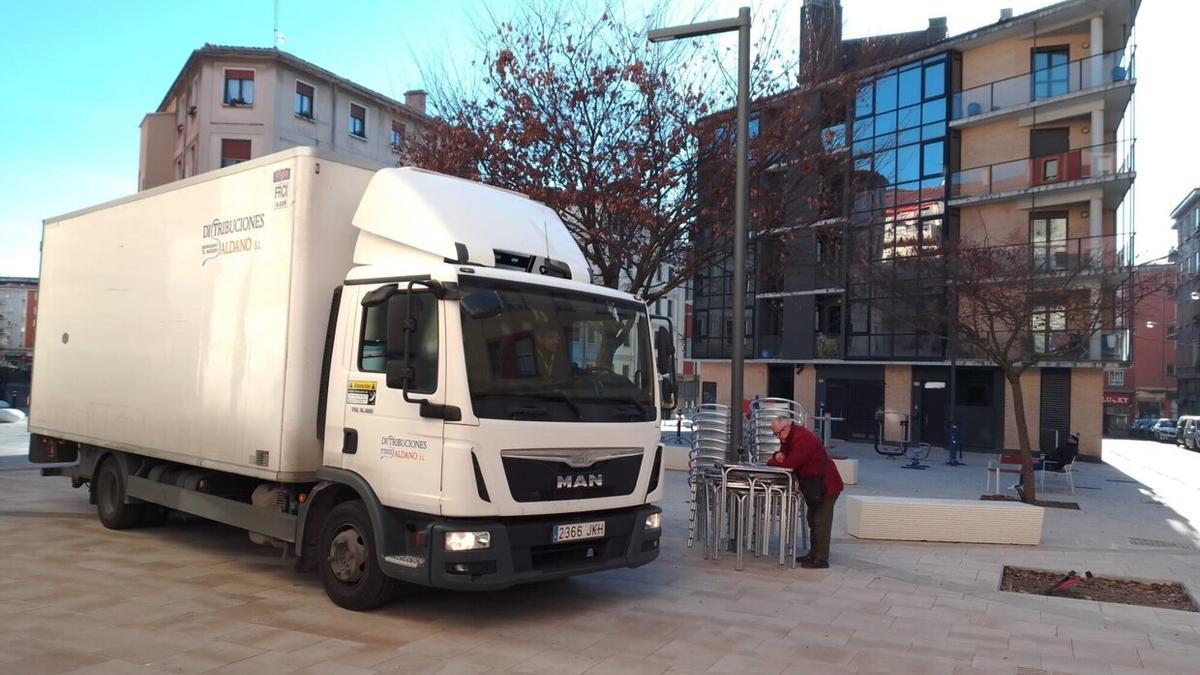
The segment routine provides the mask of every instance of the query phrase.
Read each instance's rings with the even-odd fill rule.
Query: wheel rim
[[[335,578],[342,583],[351,584],[357,583],[365,575],[367,559],[367,549],[363,535],[355,527],[347,525],[334,536],[330,543],[328,558],[331,570]]]

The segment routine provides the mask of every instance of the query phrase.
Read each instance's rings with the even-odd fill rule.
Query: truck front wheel
[[[332,601],[339,606],[351,610],[366,610],[382,605],[390,600],[396,588],[396,581],[386,575],[378,564],[373,530],[364,504],[356,499],[339,504],[330,511],[323,524],[317,550],[320,573],[325,590]]]
[[[106,528],[117,530],[128,529],[141,524],[143,519],[145,504],[141,503],[130,504],[125,502],[126,496],[126,478],[118,460],[111,457],[105,459],[93,476],[92,481],[99,519]]]

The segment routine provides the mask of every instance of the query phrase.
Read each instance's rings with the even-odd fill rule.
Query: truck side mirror
[[[677,391],[673,376],[662,378],[660,385],[661,390],[660,403],[660,407],[665,411],[673,411],[677,406]]]
[[[676,372],[675,365],[675,350],[671,332],[666,326],[659,326],[655,332],[655,346],[657,370],[658,374],[663,375],[672,375]]]
[[[415,370],[411,363],[410,349],[411,337],[417,327],[413,312],[412,293],[396,293],[387,299],[387,318],[386,351],[388,359],[385,367],[387,387],[408,390],[415,379]]]
[[[467,316],[473,319],[485,319],[497,316],[503,311],[503,300],[496,290],[477,290],[463,296],[460,300],[460,308]]]
[[[385,366],[386,380],[386,384],[390,388],[407,390],[414,378],[415,369],[405,363],[406,359],[395,359],[387,361]]]

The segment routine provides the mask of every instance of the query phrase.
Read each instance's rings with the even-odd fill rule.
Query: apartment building
[[[28,369],[31,365],[36,324],[38,278],[0,277],[0,366]]]
[[[1179,414],[1200,414],[1200,186],[1189,192],[1170,214],[1177,234],[1177,264],[1178,282],[1176,300],[1176,312],[1178,324],[1175,333],[1175,373],[1178,383],[1178,402]]]
[[[964,446],[982,449],[1017,448],[1012,393],[1000,370],[981,355],[950,348],[950,309],[926,317],[928,329],[916,331],[910,318],[918,304],[903,296],[881,302],[869,287],[854,283],[848,249],[867,249],[882,264],[951,242],[1020,248],[1037,274],[1070,275],[1082,293],[1118,298],[1127,293],[1132,263],[1132,105],[1135,80],[1131,34],[1138,2],[1126,0],[1068,0],[1019,16],[1005,9],[994,23],[950,37],[943,19],[931,19],[928,30],[854,40],[841,39],[841,3],[837,0],[806,0],[802,12],[802,59],[807,45],[842,44],[861,69],[856,94],[843,108],[822,111],[828,126],[819,133],[829,162],[818,171],[822,185],[802,186],[835,196],[791,211],[784,238],[751,226],[744,350],[746,393],[794,398],[812,413],[834,414],[833,436],[866,441],[877,434],[876,410],[908,414],[910,440],[942,445],[951,404]],[[1063,307],[1048,306],[1034,323],[1033,345],[1079,344],[1072,358],[1044,363],[1022,375],[1026,417],[1035,445],[1052,446],[1074,430],[1082,433],[1082,454],[1099,456],[1106,369],[1123,367],[1130,359],[1131,332],[1124,314],[1108,317],[1101,330],[1082,335]],[[696,278],[693,349],[701,382],[721,402],[729,402],[729,356],[735,337],[731,314],[730,265],[724,261]],[[947,295],[943,267],[928,266],[931,292]],[[771,122],[769,101],[757,103],[759,131]],[[888,47],[865,63],[871,42]],[[810,96],[821,87],[801,87],[793,95]],[[787,200],[805,203],[804,195],[789,195]]]
[[[1132,325],[1134,340],[1133,350],[1137,357],[1125,367],[1114,367],[1105,370],[1104,412],[1103,429],[1105,435],[1123,435],[1135,419],[1173,417],[1179,414],[1177,401],[1176,362],[1177,300],[1178,276],[1176,264],[1171,263],[1139,265],[1135,271],[1136,285],[1147,291],[1134,308]]]
[[[402,103],[277,49],[212,45],[208,44],[192,52],[155,112],[147,114],[142,120],[138,186],[142,190],[299,145],[319,146],[380,167],[404,164],[408,144],[434,122],[426,113],[424,91],[408,91]]]

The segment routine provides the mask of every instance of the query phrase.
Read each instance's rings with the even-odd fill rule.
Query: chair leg
[[[1071,491],[1072,495],[1075,495],[1075,487],[1073,483],[1073,471],[1068,467],[1067,473],[1067,477],[1068,481]]]

